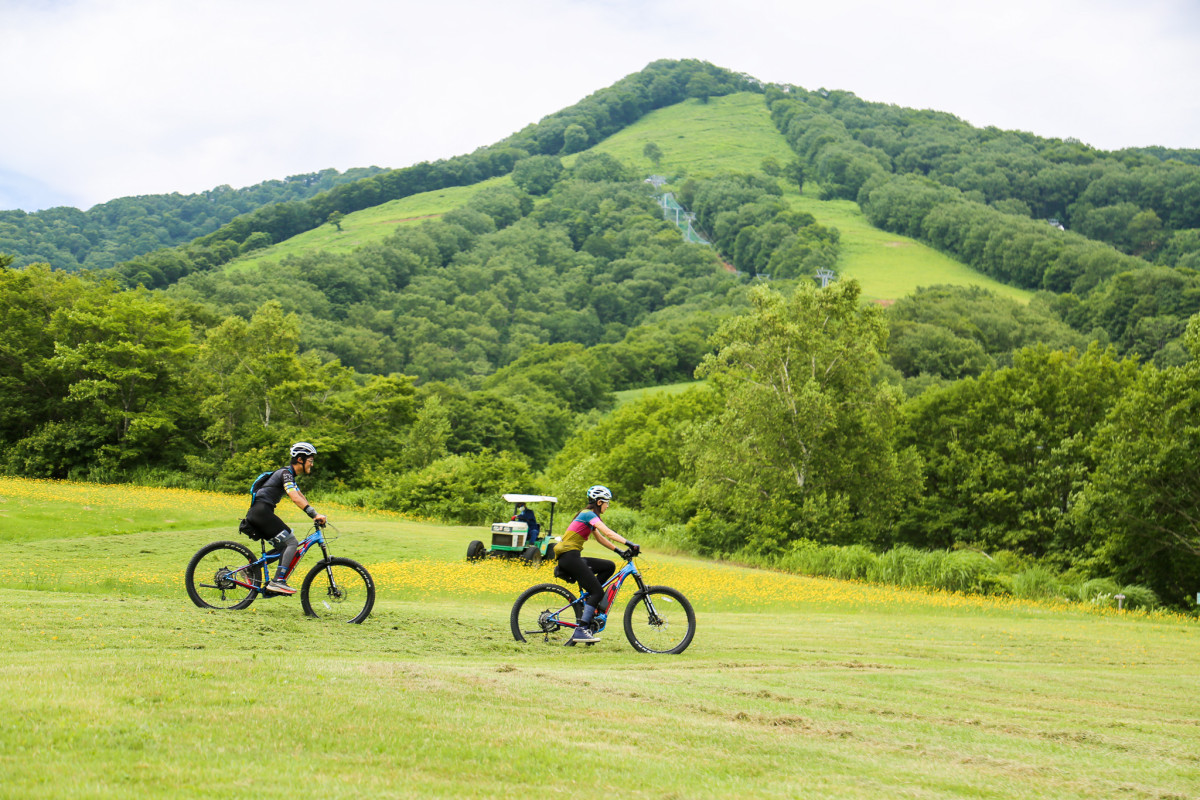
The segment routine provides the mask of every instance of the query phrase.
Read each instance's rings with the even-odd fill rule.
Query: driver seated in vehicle
[[[523,503],[519,503],[516,508],[516,512],[512,518],[512,521],[517,521],[526,523],[528,527],[528,533],[526,541],[529,545],[534,543],[540,538],[540,527],[536,519],[535,512]]]

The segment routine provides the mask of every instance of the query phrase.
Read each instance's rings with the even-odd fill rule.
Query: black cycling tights
[[[256,501],[251,507],[247,515],[247,519],[253,527],[266,537],[273,551],[282,551],[276,574],[277,579],[283,578],[287,567],[293,559],[298,548],[298,541],[287,526],[274,512],[274,507]]]
[[[579,550],[568,550],[558,556],[558,565],[565,573],[574,578],[582,590],[587,590],[589,604],[597,607],[598,611],[605,612],[605,608],[599,607],[602,600],[602,585],[614,574],[616,567],[615,563],[609,560],[583,557]]]

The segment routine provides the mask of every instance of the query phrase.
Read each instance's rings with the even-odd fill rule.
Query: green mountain
[[[724,172],[757,172],[768,158],[783,163],[794,156],[782,134],[775,128],[761,94],[743,92],[702,102],[694,99],[652,112],[590,148],[587,152],[607,153],[628,164],[635,175],[646,177],[660,173],[669,180],[662,190],[676,191],[684,180],[710,177]],[[817,200],[814,187],[805,194],[788,184],[784,195],[792,207],[811,213],[822,224],[837,228],[843,237],[837,272],[862,282],[866,298],[886,300],[899,298],[924,285],[943,284],[983,287],[1003,296],[1027,300],[1030,293],[979,273],[910,237],[894,235],[871,226],[854,202]],[[338,227],[328,224],[232,260],[229,270],[252,270],[314,249],[341,255],[365,244],[382,241],[399,225],[411,225],[442,214],[465,203],[481,188],[510,184],[507,178],[496,178],[480,184],[422,193],[346,215]],[[663,155],[654,162],[644,154],[648,143],[657,146]],[[577,156],[567,156],[562,160],[569,166]]]

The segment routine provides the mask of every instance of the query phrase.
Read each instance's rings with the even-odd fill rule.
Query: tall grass
[[[802,575],[862,581],[908,588],[922,588],[955,593],[1013,597],[1025,600],[1054,600],[1089,603],[1101,607],[1151,610],[1161,605],[1153,590],[1137,585],[1120,586],[1110,578],[1070,579],[1058,576],[1043,565],[1020,566],[1021,559],[995,559],[981,552],[968,550],[920,550],[903,545],[878,554],[861,545],[841,546],[823,545],[801,540],[780,554],[766,556],[747,552],[736,553],[732,558],[736,561]],[[1012,565],[1018,565],[1014,571],[1005,571]]]

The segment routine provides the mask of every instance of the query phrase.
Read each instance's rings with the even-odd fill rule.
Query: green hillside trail
[[[653,112],[592,148],[610,154],[633,167],[669,178],[662,191],[674,191],[686,178],[705,178],[723,172],[760,172],[764,160],[770,158],[781,164],[797,157],[772,121],[760,94],[740,93],[703,102],[691,100]],[[836,227],[841,234],[841,250],[836,267],[839,276],[859,280],[866,300],[889,301],[905,296],[919,287],[937,284],[976,285],[1005,296],[1027,302],[1032,293],[999,282],[915,240],[878,229],[868,222],[855,202],[843,200],[823,201],[816,199],[819,188],[809,184],[802,195],[795,186],[781,181],[786,197],[794,207],[812,214],[821,225]],[[643,153],[647,144],[656,144],[662,155],[656,164]]]
[[[796,157],[780,132],[774,127],[761,95],[747,92],[701,101],[693,99],[653,112],[594,146],[591,151],[610,154],[635,170],[668,179],[660,190],[672,193],[688,178],[702,178],[725,172],[758,172],[767,158],[782,164]],[[871,225],[853,201],[815,199],[820,188],[807,184],[803,193],[784,183],[785,198],[796,208],[812,214],[821,225],[836,227],[841,235],[841,251],[835,268],[839,278],[856,278],[862,286],[864,299],[888,303],[921,287],[938,284],[975,285],[1026,302],[1032,293],[1000,283],[913,239],[883,231]],[[503,176],[466,187],[455,187],[413,195],[346,215],[338,227],[330,223],[233,260],[224,269],[237,272],[252,271],[281,263],[287,256],[317,250],[342,254],[387,237],[398,225],[419,224],[461,206],[484,188],[509,184],[512,178]],[[646,145],[654,143],[662,155],[654,162],[645,153]],[[577,156],[566,156],[562,161],[569,167]]]

